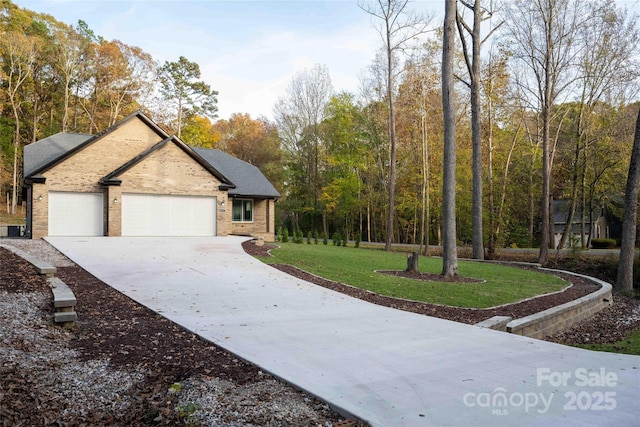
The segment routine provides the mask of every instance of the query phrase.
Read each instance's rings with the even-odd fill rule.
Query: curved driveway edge
[[[378,306],[296,279],[253,259],[241,249],[241,237],[197,238],[103,238],[51,237],[46,240],[93,275],[140,303],[271,373],[321,398],[339,410],[367,421],[374,426],[497,426],[528,425],[623,426],[636,425],[640,416],[640,357],[588,351]]]

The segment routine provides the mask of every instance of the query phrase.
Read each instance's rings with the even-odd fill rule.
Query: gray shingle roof
[[[567,217],[569,212],[570,208],[571,201],[567,200],[553,200],[554,218],[554,224],[566,224]],[[581,222],[582,214],[582,210],[578,203],[575,210],[572,223],[576,224]],[[600,206],[596,206],[593,210],[592,215],[593,219],[597,220],[601,215],[602,208]],[[585,219],[588,224],[589,218],[589,214],[588,211],[585,215]]]
[[[37,172],[43,167],[53,161],[63,156],[69,151],[78,146],[92,137],[92,135],[85,134],[65,133],[59,133],[29,144],[24,147],[24,177],[28,177]]]
[[[229,189],[229,195],[264,198],[279,198],[280,194],[266,178],[257,167],[216,149],[208,149],[189,147],[198,155],[225,178],[237,187]],[[28,145],[24,147],[24,178],[29,177],[41,171],[43,167],[49,165],[95,136],[84,134],[59,133]]]
[[[279,198],[281,195],[257,167],[221,151],[216,149],[208,149],[193,147],[193,150],[205,160],[214,168],[231,181],[237,187],[234,189],[229,189],[229,195],[234,196],[259,197],[272,198]]]

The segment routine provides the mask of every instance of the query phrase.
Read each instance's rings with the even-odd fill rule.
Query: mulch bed
[[[138,403],[124,413],[103,418],[103,414],[93,414],[93,419],[83,421],[95,425],[117,424],[122,425],[152,425],[159,414],[163,415],[162,425],[178,425],[185,421],[175,416],[175,401],[166,401],[167,386],[195,375],[202,375],[227,379],[239,384],[256,382],[261,376],[257,368],[236,358],[229,353],[142,306],[103,283],[79,267],[58,268],[58,275],[74,292],[80,302],[76,308],[80,320],[78,328],[74,330],[70,344],[84,360],[108,358],[115,368],[144,373],[146,379],[133,390]],[[574,299],[596,290],[598,286],[586,280],[568,275],[559,275],[575,285],[563,292],[489,310],[474,310],[407,301],[386,297],[314,276],[290,266],[276,265],[279,269],[302,279],[373,303],[426,315],[467,323],[475,323],[495,315],[509,316],[519,318]],[[590,342],[614,342],[620,340],[631,330],[640,326],[640,301],[621,295],[615,295],[613,307],[604,310],[570,330],[547,339],[568,344]],[[47,283],[27,261],[0,247],[0,289],[13,293],[49,291]],[[17,387],[26,381],[16,372],[3,374],[3,382],[15,385],[0,393],[0,402],[21,402],[21,420],[28,425],[39,424],[47,412],[53,417],[65,408],[56,406],[56,401],[50,401],[44,406],[35,399],[27,386]],[[242,246],[252,255],[266,255],[271,245],[258,246],[248,242]]]
[[[137,404],[118,414],[92,413],[90,419],[78,419],[78,425],[115,425],[138,426],[161,425],[184,425],[184,419],[175,411],[176,398],[167,398],[167,391],[171,385],[194,377],[226,380],[238,385],[246,385],[264,381],[265,375],[257,367],[240,359],[223,349],[205,340],[118,292],[78,266],[57,268],[57,276],[71,288],[79,302],[76,308],[79,320],[72,332],[69,348],[76,350],[81,360],[96,360],[109,359],[111,368],[144,374],[144,381],[134,384],[131,391],[136,397]],[[18,420],[25,425],[45,425],[41,420],[54,419],[65,409],[58,401],[49,401],[44,407],[28,388],[15,385],[25,383],[25,372],[2,372],[3,384],[11,386],[0,393],[0,426],[15,425],[10,420]],[[39,275],[31,264],[4,248],[0,248],[0,289],[12,293],[51,292],[45,279]],[[17,406],[10,402],[20,402],[19,414],[10,414]],[[335,421],[341,419],[338,414],[333,414]],[[53,313],[52,302],[48,312]],[[284,421],[282,425],[292,425]]]
[[[76,332],[70,347],[80,352],[85,360],[108,358],[115,367],[126,369],[141,369],[155,373],[154,377],[161,378],[170,384],[198,374],[204,374],[224,379],[231,379],[240,384],[253,381],[257,378],[258,368],[236,358],[229,353],[136,302],[102,282],[78,266],[58,268],[57,276],[71,288],[80,304],[75,308],[82,325]]]
[[[43,276],[38,275],[34,267],[27,261],[4,248],[0,248],[0,289],[4,290],[11,293],[27,293],[41,291],[48,288],[46,280]]]
[[[240,384],[259,380],[258,368],[239,359],[137,303],[105,284],[79,267],[58,268],[57,276],[71,288],[80,303],[76,306],[79,322],[70,341],[70,348],[78,351],[81,360],[110,359],[111,366],[127,371],[144,373],[146,380],[133,386],[139,404],[114,418],[110,415],[97,413],[88,420],[78,420],[79,424],[96,425],[114,424],[132,426],[161,425],[177,425],[183,423],[174,410],[175,401],[167,401],[166,392],[170,385],[198,374],[227,379]],[[0,289],[11,293],[50,292],[46,279],[39,275],[31,264],[4,248],[0,248]],[[65,410],[52,401],[43,406],[26,390],[12,385],[4,397],[20,403],[21,411],[20,420],[27,425],[39,425],[43,419],[56,419],[56,414]],[[24,382],[24,374],[20,372],[4,372],[3,383],[13,385]],[[161,422],[153,422],[159,415],[163,415]],[[5,425],[0,414],[0,425]]]
[[[494,316],[509,316],[515,319],[527,316],[576,299],[598,290],[600,286],[588,280],[567,274],[559,273],[555,274],[574,285],[564,291],[500,307],[488,309],[476,309],[460,308],[398,299],[381,295],[318,277],[290,265],[272,264],[272,266],[291,275],[310,282],[375,304],[411,312],[469,324],[474,324]],[[276,247],[272,244],[266,244],[260,247],[248,241],[242,244],[245,251],[255,256],[269,256],[268,251]],[[425,280],[443,280],[439,275],[429,274],[423,274],[419,276],[404,272],[397,272],[395,275]]]

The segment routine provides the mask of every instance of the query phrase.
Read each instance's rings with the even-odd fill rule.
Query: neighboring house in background
[[[591,218],[587,212],[584,219],[585,227],[585,242],[589,242],[589,236],[593,239],[620,239],[619,221],[607,214],[602,206],[593,209]],[[565,228],[570,207],[570,201],[560,200],[553,200],[554,216],[554,247],[557,248]],[[582,214],[580,207],[578,205],[574,214],[569,235],[565,247],[571,247],[573,242],[580,245]]]
[[[220,151],[190,147],[176,137],[168,134],[143,113],[137,112],[97,135],[58,133],[24,147],[24,178],[27,206],[27,235],[33,239],[48,236],[221,236],[237,234],[263,238],[268,241],[274,241],[275,202],[281,195],[256,167]]]

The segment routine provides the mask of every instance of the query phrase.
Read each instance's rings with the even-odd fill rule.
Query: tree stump
[[[413,273],[419,273],[418,260],[419,262],[419,256],[418,252],[413,252],[407,256],[407,267],[406,272]]]

